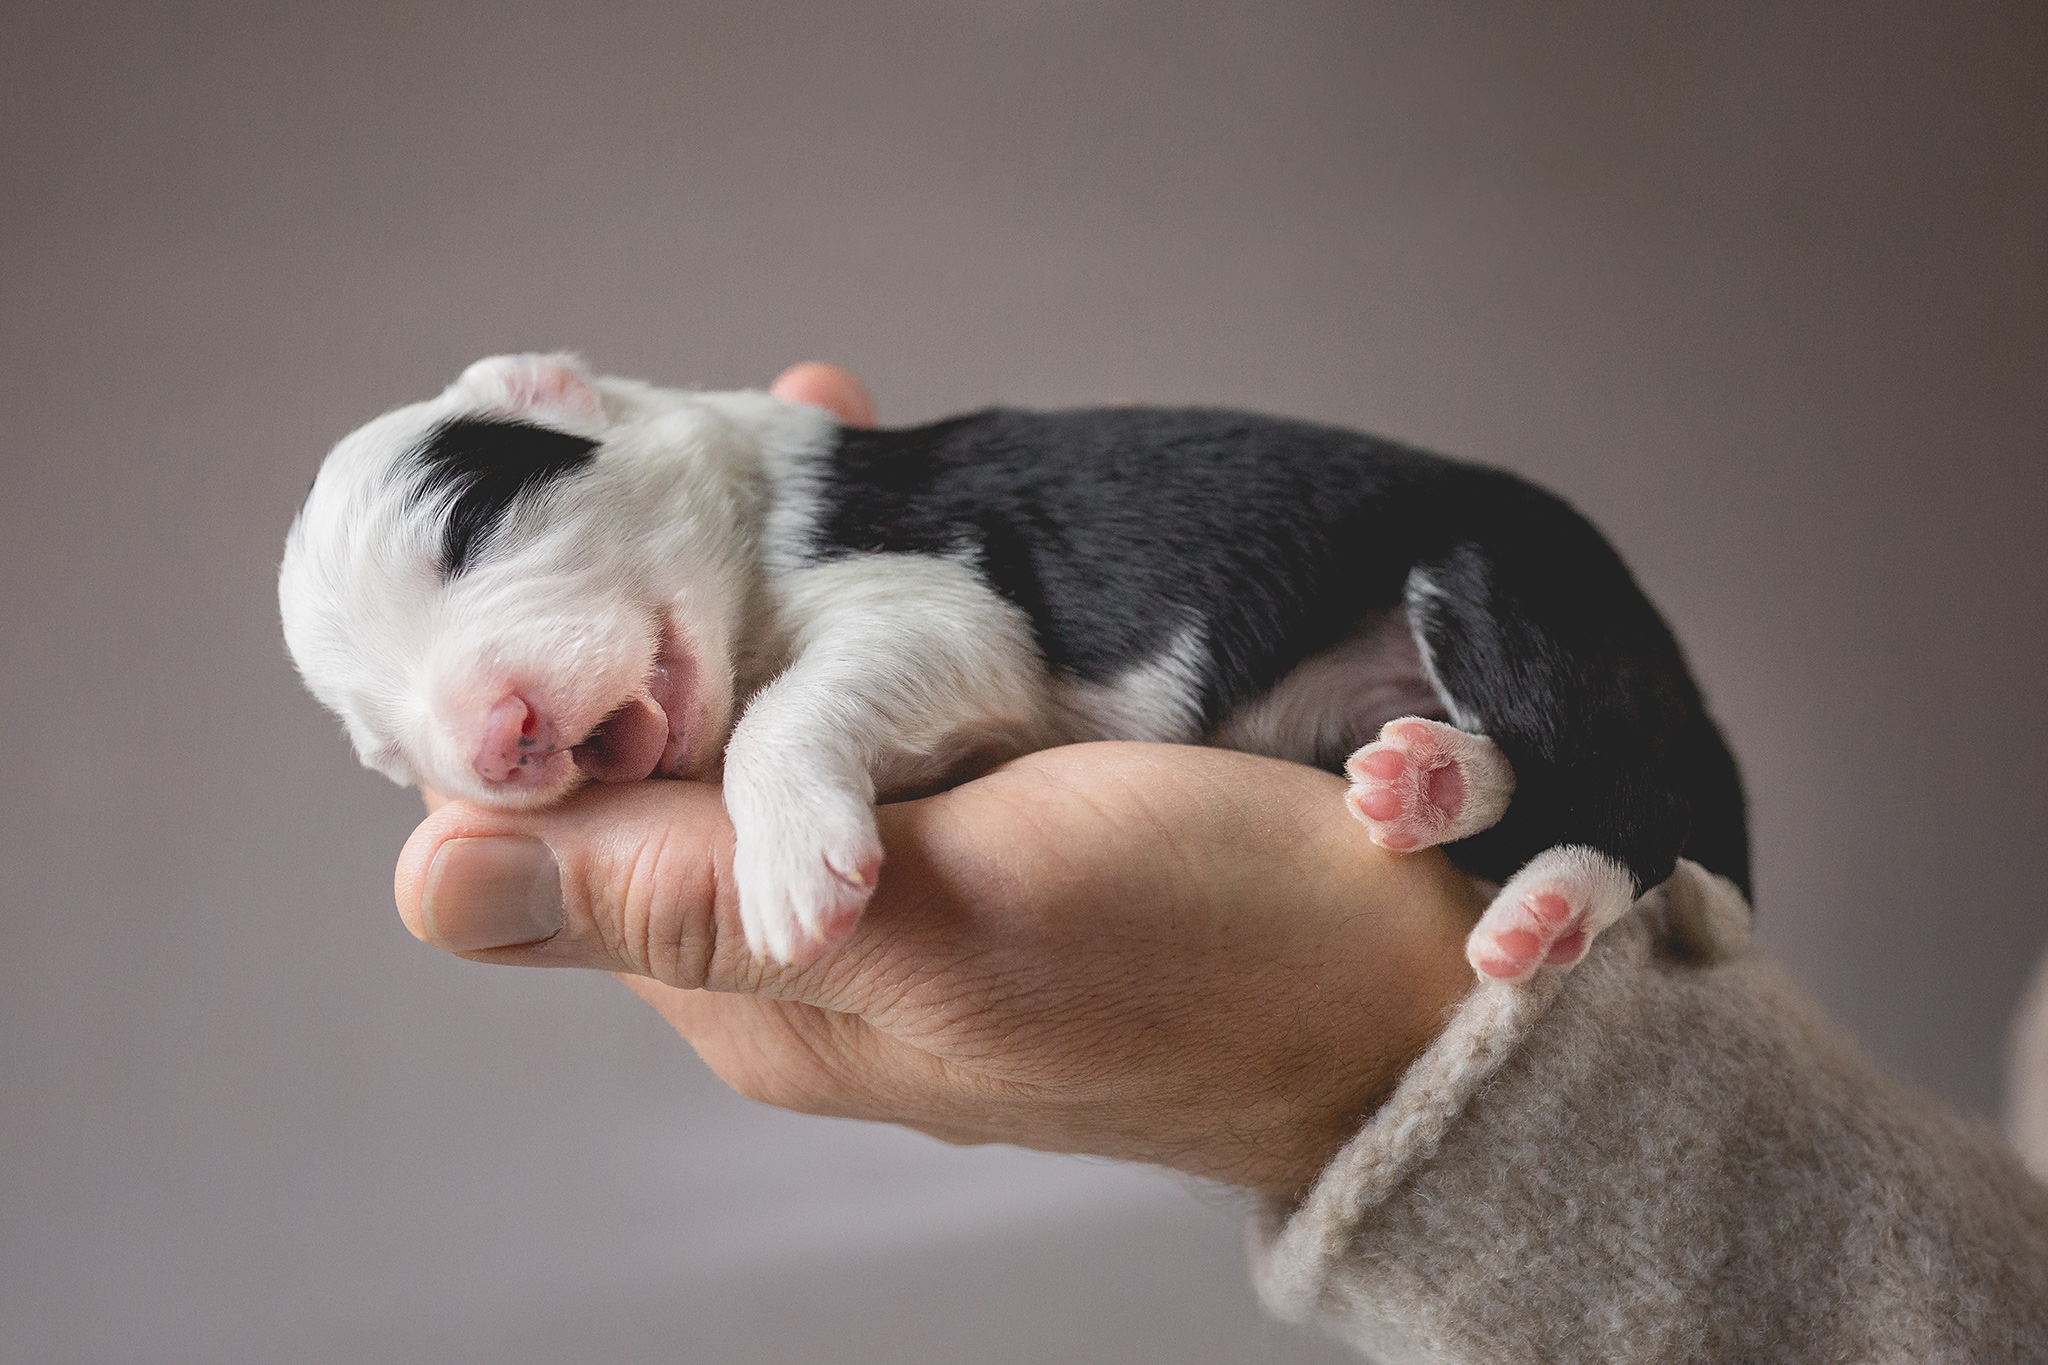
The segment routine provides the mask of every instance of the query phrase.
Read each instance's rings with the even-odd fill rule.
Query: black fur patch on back
[[[999,409],[901,431],[844,430],[821,487],[820,557],[875,550],[970,555],[993,588],[1031,617],[1045,661],[1056,674],[1102,682],[1160,655],[1191,628],[1202,643],[1199,705],[1206,723],[1218,721],[1232,705],[1271,686],[1304,656],[1339,641],[1368,609],[1397,604],[1418,530],[1399,493],[1418,478],[1451,465],[1392,443],[1320,426],[1226,411],[1123,408],[1040,414]]]
[[[438,425],[413,455],[421,474],[414,496],[421,500],[446,497],[439,569],[444,580],[458,576],[517,499],[585,466],[593,457],[595,441],[523,422],[494,418],[462,417]]]

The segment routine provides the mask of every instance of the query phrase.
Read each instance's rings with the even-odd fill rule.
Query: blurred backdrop
[[[579,347],[602,369],[685,384],[755,386],[800,357],[853,365],[897,422],[987,403],[1208,402],[1343,422],[1518,470],[1565,493],[1607,530],[1679,630],[1751,785],[1763,938],[1887,1070],[1971,1112],[1995,1113],[2003,1029],[2048,931],[2043,519],[2048,491],[2048,11],[2037,3],[1414,4],[646,3],[580,5],[6,5],[0,60],[0,701],[9,738],[0,808],[0,1358],[10,1361],[1336,1361],[1329,1347],[1257,1316],[1228,1200],[1152,1173],[785,1116],[730,1097],[655,1018],[604,977],[474,967],[414,943],[391,910],[390,865],[419,804],[360,768],[286,665],[272,595],[280,539],[328,444],[497,350]]]

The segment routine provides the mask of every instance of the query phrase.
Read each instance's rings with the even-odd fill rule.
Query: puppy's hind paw
[[[1346,800],[1375,843],[1391,851],[1405,852],[1462,839],[1494,825],[1506,810],[1514,789],[1514,774],[1503,753],[1487,738],[1438,722],[1409,716],[1386,723],[1377,741],[1354,752],[1345,767],[1352,784]]]
[[[1501,889],[1467,939],[1468,962],[1484,977],[1511,982],[1525,980],[1543,965],[1573,966],[1584,956],[1593,937],[1627,911],[1635,896],[1632,876],[1618,861],[1589,847],[1568,846],[1549,849],[1530,861]]]

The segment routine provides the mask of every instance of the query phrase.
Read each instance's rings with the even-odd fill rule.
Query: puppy
[[[1095,738],[1219,744],[1348,772],[1350,808],[1385,849],[1443,845],[1466,871],[1502,885],[1467,944],[1478,972],[1508,981],[1579,960],[1594,935],[1687,856],[1749,888],[1749,860],[1740,779],[1668,629],[1601,535],[1561,501],[1509,475],[1342,430],[1227,411],[1126,408],[1041,414],[997,409],[903,430],[856,430],[759,392],[686,392],[590,374],[570,356],[519,355],[480,360],[436,398],[391,411],[343,439],[327,458],[288,537],[279,585],[286,642],[308,689],[341,718],[362,762],[395,780],[502,807],[543,806],[588,781],[719,777],[736,832],[735,877],[749,947],[786,964],[811,960],[845,937],[874,890],[883,860],[873,808],[878,796],[932,788],[1024,751]]]

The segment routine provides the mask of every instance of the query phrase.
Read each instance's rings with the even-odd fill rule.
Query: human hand
[[[1287,1196],[1303,1188],[1432,1038],[1471,980],[1461,945],[1481,907],[1469,884],[1436,852],[1394,856],[1374,847],[1347,813],[1337,777],[1273,760],[1207,748],[1106,743],[1036,753],[953,791],[880,809],[887,860],[875,899],[847,944],[806,968],[778,968],[748,954],[730,881],[732,837],[716,787],[671,781],[585,788],[560,807],[525,814],[450,803],[418,827],[398,863],[399,910],[416,936],[480,962],[608,968],[664,1015],[726,1083],[755,1099],[802,1111],[900,1122],[953,1142],[996,1142],[1146,1161]]]
[[[421,939],[482,962],[608,968],[664,1015],[720,1077],[747,1096],[797,1110],[903,1123],[952,1142],[996,1142],[1146,1161],[1288,1197],[1303,1189],[1432,1038],[1471,983],[1462,944],[1482,904],[1440,853],[1385,854],[1348,815],[1339,778],[1275,760],[1195,747],[1100,744],[1036,753],[953,791],[879,811],[887,859],[876,897],[847,944],[802,969],[756,961],[744,946],[731,879],[732,833],[716,787],[667,781],[585,788],[563,805],[531,814],[449,804],[420,826],[401,855],[395,889],[405,923]],[[830,366],[802,366],[783,377],[775,391],[871,423],[874,409],[855,378]]]

